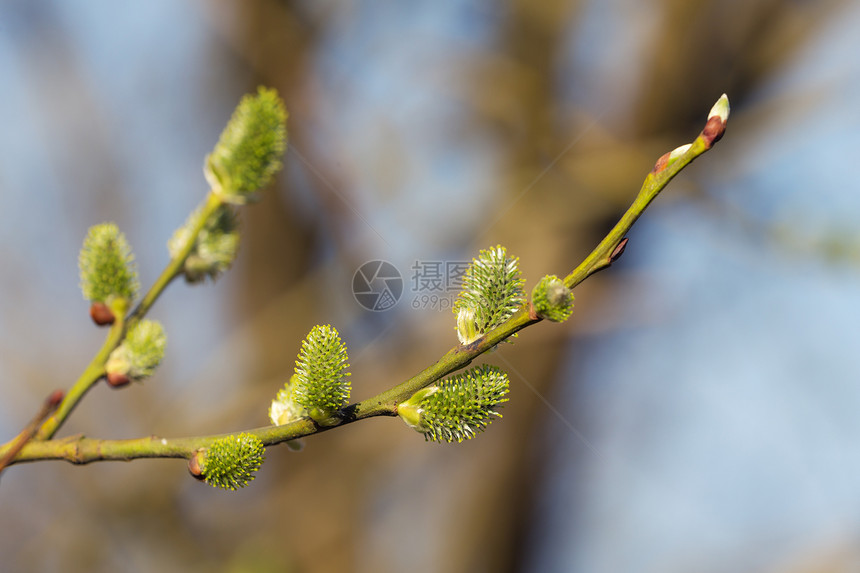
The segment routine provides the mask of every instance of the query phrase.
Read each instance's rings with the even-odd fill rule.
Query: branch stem
[[[34,437],[34,441],[50,440],[91,387],[105,375],[105,365],[112,351],[121,343],[126,331],[126,322],[124,314],[120,314],[111,326],[107,336],[101,348],[93,358],[78,379],[68,391],[56,411],[43,422]],[[5,449],[5,445],[0,450]]]
[[[132,313],[126,317],[125,312],[121,312],[112,325],[101,348],[96,354],[80,376],[66,394],[55,413],[46,419],[32,438],[32,443],[51,439],[66,420],[83,397],[105,374],[105,365],[111,353],[122,343],[129,326],[142,319],[172,280],[181,274],[185,261],[194,247],[197,237],[209,218],[222,204],[222,200],[211,191],[203,202],[201,215],[192,229],[187,242],[177,256],[172,258]],[[7,454],[15,444],[15,439],[0,446],[0,456]]]
[[[121,341],[128,323],[143,317],[164,289],[180,272],[205,221],[221,204],[220,200],[211,192],[203,206],[204,212],[187,245],[177,257],[171,261],[127,321],[118,320],[112,328],[104,345],[61,404],[56,414],[45,422],[34,440],[28,441],[10,463],[57,459],[79,464],[109,460],[128,460],[140,458],[190,458],[196,450],[207,447],[215,440],[232,434],[166,439],[154,436],[127,440],[102,440],[76,436],[55,440],[49,440],[89,387],[104,374],[104,364],[109,354]],[[280,426],[269,426],[244,431],[260,438],[267,447],[372,417],[397,415],[397,406],[419,390],[468,365],[477,357],[521,330],[540,321],[529,314],[529,301],[504,323],[468,345],[454,347],[435,363],[404,382],[375,396],[348,406],[320,426],[308,417]],[[564,278],[565,285],[572,289],[597,272],[610,266],[620,253],[624,237],[639,217],[674,176],[722,137],[728,115],[728,99],[723,95],[712,110],[705,128],[695,141],[662,156],[647,176],[636,198],[615,226],[575,270]],[[0,459],[10,451],[11,442],[0,447]]]
[[[564,283],[571,290],[590,276],[610,266],[613,260],[613,253],[633,225],[656,197],[681,170],[711,147],[703,133],[680,155],[670,159],[671,154],[664,155],[658,162],[654,169],[647,175],[639,192],[632,204],[613,228],[600,243],[576,269],[564,278]],[[666,164],[660,165],[665,158]]]
[[[161,294],[172,281],[182,273],[185,262],[195,245],[197,237],[211,216],[222,204],[222,200],[213,192],[209,192],[202,206],[202,211],[190,233],[188,240],[179,253],[173,258],[169,262],[162,272],[152,285],[141,301],[129,317],[129,323],[139,320],[145,316]]]

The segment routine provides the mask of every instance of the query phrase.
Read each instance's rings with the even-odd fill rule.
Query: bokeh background
[[[857,184],[860,155],[860,3],[843,0],[641,0],[512,2],[136,1],[4,1],[0,12],[0,438],[18,433],[51,389],[69,387],[100,344],[104,333],[91,325],[77,286],[76,253],[90,224],[117,221],[134,246],[143,283],[148,285],[167,261],[165,241],[207,191],[200,167],[239,98],[262,84],[278,88],[291,112],[284,171],[260,204],[243,210],[243,246],[234,270],[211,286],[172,285],[152,311],[169,332],[168,356],[155,378],[123,391],[94,387],[60,433],[111,438],[215,433],[265,425],[267,404],[289,375],[302,338],[317,322],[337,325],[351,350],[353,398],[366,398],[415,374],[456,343],[450,293],[421,293],[411,281],[416,262],[468,261],[479,249],[500,243],[519,256],[529,287],[545,273],[565,274],[585,256],[628,205],[657,156],[695,138],[719,94],[728,92],[733,108],[725,139],[676,179],[634,228],[623,259],[576,290],[577,311],[564,325],[539,324],[483,359],[509,371],[513,387],[503,418],[477,439],[458,445],[429,444],[397,419],[372,420],[310,438],[301,454],[275,446],[253,485],[233,494],[199,484],[176,459],[73,466],[63,462],[16,465],[0,481],[0,567],[3,571],[590,572],[835,572],[860,570],[860,362],[856,348],[860,306],[860,195]],[[398,306],[378,314],[361,309],[351,294],[352,275],[362,262],[389,260],[403,273],[406,287]]]

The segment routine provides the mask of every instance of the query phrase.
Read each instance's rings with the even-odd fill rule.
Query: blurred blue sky
[[[567,395],[588,444],[555,421],[547,433],[567,436],[541,507],[549,519],[535,533],[535,571],[778,571],[826,560],[854,545],[860,528],[860,416],[860,359],[855,349],[860,306],[858,155],[860,151],[860,60],[856,59],[860,6],[855,3],[829,22],[792,64],[759,88],[730,119],[728,133],[713,154],[694,167],[707,171],[705,192],[730,209],[739,208],[753,222],[714,217],[707,204],[664,203],[636,224],[626,256],[613,270],[627,283],[614,314],[626,317],[622,329],[582,347],[572,341],[570,370],[584,376],[586,391]],[[831,260],[822,255],[822,247],[835,240],[843,242],[844,255]],[[860,557],[852,552],[832,571],[860,570]],[[769,228],[775,224],[793,229],[788,241],[774,241]],[[564,543],[572,530],[577,543]]]
[[[681,176],[668,191],[705,194],[709,201],[661,198],[631,233],[627,254],[612,268],[622,292],[612,313],[622,325],[608,334],[572,339],[565,377],[579,377],[584,385],[554,397],[567,407],[564,423],[548,412],[545,433],[556,446],[531,538],[530,571],[771,571],[793,555],[804,559],[860,534],[860,416],[860,368],[855,333],[860,315],[860,195],[857,191],[860,118],[859,4],[847,2],[795,59],[735,107],[725,139],[695,164],[696,182]],[[99,332],[82,332],[76,317],[87,312],[77,288],[76,252],[89,224],[116,219],[135,247],[142,277],[154,277],[166,260],[164,242],[206,191],[201,162],[246,86],[220,91],[225,77],[236,77],[230,54],[205,17],[206,3],[157,0],[118,7],[110,2],[11,2],[0,8],[0,199],[0,289],[0,432],[7,437],[19,430],[46,388],[26,384],[47,369],[65,387],[69,364],[81,365],[101,341]],[[320,81],[316,117],[292,116],[290,121],[312,123],[315,139],[303,143],[344,161],[337,166],[353,183],[344,199],[355,214],[345,232],[355,247],[408,269],[416,259],[463,258],[460,250],[486,223],[494,172],[500,164],[495,142],[484,132],[455,129],[469,113],[449,63],[462,55],[493,49],[493,5],[483,2],[446,4],[425,2],[409,8],[362,4],[335,12],[313,65]],[[558,62],[557,90],[609,129],[629,119],[641,47],[653,32],[646,3],[618,0],[610,3],[584,2],[565,58]],[[179,317],[170,324],[171,352],[187,359],[169,362],[165,385],[192,375],[227,335],[221,310],[234,289],[230,276],[190,298],[168,293],[159,304],[159,315]],[[842,257],[821,256],[835,236],[848,243]],[[290,200],[310,213],[319,205],[299,191]],[[11,470],[0,488],[27,488]],[[233,365],[222,359],[220,384],[226,384]],[[303,165],[299,156],[289,156],[288,167]],[[125,428],[132,437],[149,428]]]

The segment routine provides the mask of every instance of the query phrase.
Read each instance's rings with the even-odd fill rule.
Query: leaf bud
[[[554,275],[547,275],[534,287],[531,297],[531,303],[534,314],[538,317],[547,319],[553,322],[563,322],[573,313],[574,297],[570,289],[566,287],[561,279]]]

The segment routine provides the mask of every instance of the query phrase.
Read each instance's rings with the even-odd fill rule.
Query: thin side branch
[[[191,233],[188,242],[180,253],[169,261],[163,272],[153,284],[135,310],[127,318],[120,315],[112,325],[102,347],[66,395],[56,412],[43,423],[34,437],[35,440],[48,440],[53,437],[83,397],[105,374],[105,365],[112,352],[122,343],[129,326],[143,318],[160,295],[175,277],[179,275],[184,264],[208,216],[220,206],[221,200],[211,191],[204,202],[204,215]],[[0,453],[6,449],[8,444],[0,448]]]
[[[40,425],[59,405],[63,398],[63,392],[60,390],[54,390],[45,400],[39,411],[23,430],[12,440],[11,445],[6,452],[0,459],[0,473],[8,465],[30,440],[32,440],[38,430]]]

